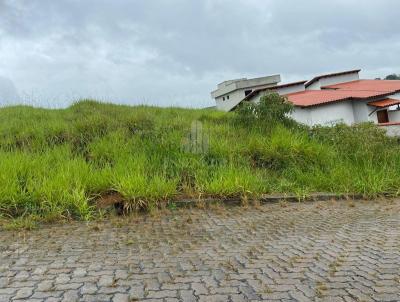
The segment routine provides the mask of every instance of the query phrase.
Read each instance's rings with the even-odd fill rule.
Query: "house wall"
[[[319,90],[324,86],[332,85],[347,82],[358,80],[359,80],[359,73],[354,72],[356,73],[328,77],[326,78],[322,78],[306,88],[306,90]]]
[[[313,125],[311,115],[311,111],[309,108],[295,107],[291,115],[292,118],[298,122],[305,125],[311,126]]]
[[[388,136],[396,137],[400,137],[400,125],[392,125],[388,126],[380,126],[385,129]]]
[[[228,112],[229,111],[239,103],[240,101],[244,99],[245,95],[245,90],[241,89],[240,89],[227,94],[228,95],[221,96],[216,98],[216,106],[218,110],[224,111]],[[229,94],[229,100],[226,99]],[[225,101],[223,101],[223,97],[225,97]]]
[[[317,124],[325,126],[332,125],[340,123],[344,123],[350,125],[354,123],[354,115],[352,103],[349,101],[342,102],[338,102],[324,105],[320,106],[316,106],[310,107],[310,112],[311,120],[313,125],[317,125]]]
[[[367,102],[359,101],[353,101],[352,104],[353,108],[354,118],[355,123],[359,123],[368,121],[370,112],[371,112],[366,103]],[[374,110],[374,107],[371,107],[371,110]]]
[[[295,107],[294,111],[292,112],[291,117],[298,122],[310,126],[318,125],[327,126],[332,125],[340,123],[344,123],[350,125],[354,123],[354,119],[353,108],[351,102],[340,102],[336,103],[333,103],[320,106],[316,106],[305,108],[299,107]]]
[[[352,102],[353,109],[354,115],[354,122],[357,123],[368,122],[372,122],[377,123],[377,116],[376,111],[375,113],[376,107],[370,106],[368,104],[369,101],[361,101],[357,100]]]
[[[400,111],[398,105],[396,105],[388,108],[389,122],[400,122]],[[388,96],[387,98],[400,100],[400,93],[399,93]]]
[[[219,110],[228,112],[238,104],[246,97],[245,92],[248,90],[252,90],[266,88],[272,88],[277,85],[275,84],[277,83],[270,83],[272,84],[268,84],[259,86],[254,86],[237,89],[219,96],[215,97],[216,104],[216,108]],[[227,99],[227,96],[229,96],[229,99]],[[237,83],[234,84],[237,85]]]
[[[396,93],[396,94],[391,95],[386,98],[389,98],[399,100],[400,100],[400,93]]]
[[[319,106],[315,106],[306,108],[296,107],[295,108],[291,116],[294,119],[298,122],[310,126],[318,125],[327,126],[332,125],[340,123],[344,123],[350,125],[354,123],[354,118],[353,107],[351,102],[338,102]]]
[[[392,111],[388,111],[389,118],[389,122],[400,122],[400,110],[396,110]]]
[[[279,88],[275,89],[277,90],[275,91],[281,95],[286,95],[292,93],[303,91],[305,90],[305,88],[304,84],[300,84],[302,85],[295,85],[287,87]]]
[[[373,106],[369,106],[368,104],[370,100],[366,101],[353,101],[353,105],[354,113],[355,123],[367,122],[371,122],[378,123],[377,115],[377,111],[385,109],[386,108],[377,108]],[[400,110],[389,110],[388,113],[390,122],[400,121]],[[399,99],[400,101],[400,93],[394,94],[384,98]]]

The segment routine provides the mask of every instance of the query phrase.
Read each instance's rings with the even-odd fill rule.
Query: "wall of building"
[[[396,137],[400,137],[400,125],[392,125],[388,126],[380,126],[384,129],[385,129],[388,136]]]
[[[308,90],[319,90],[324,86],[332,85],[347,82],[358,80],[359,80],[359,74],[357,73],[351,73],[353,74],[348,74],[323,78],[320,79],[311,85],[306,88]]]
[[[291,118],[292,118],[298,122],[305,125],[311,126],[313,125],[311,116],[310,109],[309,108],[295,107],[292,113],[291,114]]]
[[[320,125],[327,126],[336,124],[340,123],[344,123],[350,125],[354,123],[354,115],[352,103],[349,101],[344,101],[342,102],[337,102],[320,106],[316,106],[310,107],[311,120],[314,125]]]
[[[392,111],[388,111],[389,121],[390,122],[400,122],[400,110],[396,110]]]
[[[369,114],[370,114],[370,110],[366,104],[365,102],[357,101],[353,101],[352,103],[353,107],[354,119],[355,123],[359,123],[368,121],[370,117]],[[372,110],[375,108],[371,107]]]
[[[276,86],[280,81],[281,83],[281,79],[280,75],[273,75],[271,76],[262,77],[258,78],[248,79],[240,81],[237,81],[236,84],[237,89],[243,89],[251,87]]]
[[[393,106],[390,106],[388,109],[389,121],[392,122],[400,122],[400,112],[398,104]],[[391,95],[388,97],[387,98],[400,100],[400,93],[398,93],[396,94]]]
[[[216,106],[218,110],[225,111],[229,111],[238,104],[239,104],[240,101],[244,99],[245,95],[245,90],[236,90],[226,95],[222,96],[216,98]],[[229,96],[229,99],[227,99],[227,96]],[[222,99],[225,98],[225,100]]]
[[[370,100],[366,101],[353,101],[354,117],[356,123],[367,122],[371,122],[378,123],[377,115],[377,111],[385,109],[385,108],[377,108],[373,106],[369,106],[368,104]],[[400,110],[393,110],[398,106],[392,106],[388,112],[390,122],[400,121]],[[400,100],[400,93],[389,96],[384,98],[398,99]]]
[[[305,88],[304,84],[300,84],[302,85],[295,85],[281,88],[277,88],[276,91],[278,93],[281,95],[286,95],[292,93],[303,91],[305,90]]]
[[[259,78],[249,79],[244,78],[242,79],[230,80],[223,82],[219,84],[217,90],[212,91],[211,94],[212,98],[216,99],[232,92],[236,90],[244,89],[269,87],[277,85],[281,80],[280,75],[274,75],[272,76],[268,76]]]
[[[400,93],[396,93],[396,94],[391,95],[386,98],[388,98],[400,100]]]
[[[328,126],[340,123],[344,123],[350,125],[354,123],[354,119],[353,108],[351,102],[337,102],[320,106],[316,106],[303,108],[299,107],[295,107],[295,109],[291,116],[294,119],[300,123],[310,126],[319,125]]]
[[[369,106],[368,103],[370,101],[357,101],[357,100],[352,102],[353,109],[354,115],[354,122],[357,123],[368,122],[372,122],[377,123],[377,115],[375,111],[377,107]]]
[[[338,102],[321,106],[305,107],[306,108],[299,107],[295,107],[293,113],[292,111],[291,117],[298,122],[310,126],[318,125],[327,126],[334,125],[340,123],[344,123],[350,125],[355,122],[354,118],[353,109],[351,102]]]

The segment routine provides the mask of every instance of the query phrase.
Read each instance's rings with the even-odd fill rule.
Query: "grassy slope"
[[[119,106],[85,101],[64,110],[48,110],[25,107],[0,108],[0,212],[3,217],[19,217],[33,215],[46,219],[65,217],[88,219],[95,213],[90,200],[109,191],[119,192],[132,207],[153,207],[157,203],[185,196],[239,196],[275,192],[292,192],[302,195],[314,191],[325,191],[341,193],[352,192],[373,196],[382,192],[397,194],[400,181],[400,148],[396,142],[387,138],[372,125],[364,125],[353,128],[341,126],[331,129],[317,129],[313,131],[299,127],[267,126],[260,131],[234,122],[234,115],[211,111]],[[201,154],[191,153],[186,140],[194,120],[200,120],[209,139],[209,150]]]

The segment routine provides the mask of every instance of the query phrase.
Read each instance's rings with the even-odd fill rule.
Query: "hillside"
[[[255,127],[237,118],[235,114],[206,110],[164,109],[144,106],[134,107],[105,104],[89,101],[82,101],[64,110],[49,110],[20,106],[0,109],[0,212],[3,218],[16,217],[36,217],[41,220],[56,220],[61,218],[90,219],[95,215],[95,201],[111,195],[118,196],[124,200],[126,209],[151,209],[162,203],[185,197],[200,197],[257,196],[264,193],[291,192],[302,196],[311,192],[360,193],[370,197],[384,192],[397,195],[400,182],[400,147],[396,140],[390,139],[374,126],[366,124],[353,127],[339,126],[332,128],[309,129],[292,123],[265,123],[260,127]]]

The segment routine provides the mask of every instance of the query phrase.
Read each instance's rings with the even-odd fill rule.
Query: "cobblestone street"
[[[38,230],[23,232],[2,232],[0,246],[0,301],[357,301],[400,301],[400,201],[349,201],[335,202],[329,202],[268,204],[256,207],[215,207],[211,209],[186,209],[157,215],[116,218],[106,222],[75,222],[64,225],[41,226]]]

